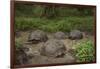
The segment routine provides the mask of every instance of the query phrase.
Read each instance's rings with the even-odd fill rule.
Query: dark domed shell
[[[65,39],[66,37],[65,33],[61,32],[56,32],[54,35],[55,38],[58,39]]]
[[[64,55],[66,50],[65,45],[59,40],[55,39],[51,39],[47,41],[41,49],[41,52],[39,52],[43,55],[54,57],[56,57]]]
[[[30,42],[36,43],[40,42],[44,42],[47,41],[48,37],[47,37],[46,33],[40,30],[36,30],[36,31],[30,33],[28,40]]]
[[[82,31],[81,33],[79,30],[72,30],[69,35],[69,38],[73,40],[76,39],[82,39],[83,37]]]

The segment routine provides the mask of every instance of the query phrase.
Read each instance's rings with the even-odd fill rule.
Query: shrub
[[[16,17],[15,20],[15,24],[16,28],[14,29],[21,30],[26,30],[39,29],[49,32],[54,32],[59,31],[68,32],[73,29],[78,29],[82,31],[93,32],[93,18],[91,17],[79,17],[73,16],[75,17],[65,17],[53,19],[51,20],[52,19],[40,18],[35,17],[37,18],[32,17],[34,18],[30,17]]]
[[[89,13],[92,13],[93,9],[92,8],[88,9],[90,8],[78,8],[62,7],[57,7],[54,5],[47,5],[49,6],[43,5],[33,5],[19,4],[15,4],[16,8],[15,9],[15,24],[16,28],[14,29],[21,30],[26,30],[39,29],[49,32],[63,31],[67,32],[73,29],[78,29],[82,31],[93,32],[93,28],[94,24],[93,24],[94,22],[92,14]],[[81,16],[79,15],[82,14]],[[85,16],[82,16],[83,15]]]
[[[93,62],[95,57],[94,56],[95,51],[94,48],[92,41],[88,40],[89,41],[81,42],[76,46],[75,53],[75,55],[77,59],[78,62]]]

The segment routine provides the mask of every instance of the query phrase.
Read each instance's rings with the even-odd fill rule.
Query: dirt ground
[[[47,64],[60,63],[75,63],[76,62],[76,58],[73,56],[72,51],[72,50],[76,48],[74,47],[76,43],[77,44],[81,42],[79,41],[84,41],[88,39],[92,39],[93,41],[93,36],[89,36],[87,37],[82,38],[84,39],[77,40],[63,39],[61,40],[64,44],[65,45],[67,50],[65,51],[67,52],[65,56],[58,58],[47,57],[45,56],[37,55],[30,59],[30,64]],[[32,52],[37,54],[38,53],[39,55],[39,52],[38,52],[43,44],[43,42],[41,42],[37,44],[29,44],[27,43],[29,32],[27,31],[23,31],[25,32],[20,32],[20,36],[19,37],[15,37],[15,41],[17,41],[24,45],[25,46],[26,46],[32,49]],[[51,39],[53,38],[53,33],[47,33],[48,38]]]

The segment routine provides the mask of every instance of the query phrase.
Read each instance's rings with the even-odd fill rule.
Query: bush
[[[74,7],[74,8],[66,6],[67,7],[56,7],[56,5],[35,5],[29,4],[31,5],[23,4],[17,4],[19,3],[15,4],[16,9],[15,7],[16,12],[15,10],[15,12],[16,16],[20,16],[31,17],[35,17],[33,16],[37,17],[35,16],[39,17],[44,16],[42,17],[53,18],[60,16],[64,17],[64,16],[68,17],[66,16],[81,16],[79,15],[84,16],[92,16],[93,14],[93,9],[91,8],[79,7],[81,8]]]
[[[92,23],[94,23],[93,16],[89,14],[90,10],[92,14],[93,9],[89,8],[91,9],[88,8],[84,9],[86,8],[82,9],[84,8],[78,8],[62,7],[58,7],[50,5],[51,6],[39,5],[32,5],[18,4],[14,5],[16,6],[15,11],[16,9],[15,13],[16,17],[15,15],[15,27],[16,25],[15,29],[18,30],[23,30],[21,31],[26,30],[39,29],[49,32],[54,32],[59,31],[68,32],[73,29],[78,29],[82,31],[86,31],[92,33],[94,31],[93,28],[94,24]],[[79,15],[82,14],[81,16]],[[85,16],[82,16],[83,15]]]
[[[34,12],[34,5],[30,5],[20,4],[16,3],[18,4],[15,4],[15,15],[18,17],[22,16],[23,17],[32,17]]]
[[[73,29],[78,29],[82,31],[93,32],[93,18],[91,17],[79,17],[73,16],[75,17],[65,17],[53,19],[51,20],[52,19],[40,18],[36,18],[32,17],[34,18],[30,17],[16,17],[15,20],[15,29],[20,30],[26,30],[39,29],[49,32],[54,32],[59,31],[68,32]]]
[[[82,42],[78,44],[75,50],[75,55],[77,59],[78,62],[93,62],[95,57],[94,56],[95,50],[94,52],[94,47],[92,41],[88,40],[89,41]]]

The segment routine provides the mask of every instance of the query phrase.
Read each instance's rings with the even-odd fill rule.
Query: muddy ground
[[[74,51],[73,50],[75,49],[75,45],[81,42],[82,41],[87,41],[85,40],[89,39],[93,40],[93,36],[90,36],[90,35],[86,37],[82,38],[84,39],[76,40],[64,39],[60,40],[65,44],[67,51],[66,55],[62,57],[58,58],[54,58],[40,55],[37,55],[38,54],[40,53],[38,52],[43,44],[43,42],[41,42],[37,44],[31,44],[27,43],[28,38],[29,34],[29,31],[25,31],[23,32],[21,31],[19,36],[17,37],[15,37],[15,41],[17,41],[25,46],[26,46],[32,49],[32,52],[35,54],[36,53],[36,56],[35,56],[28,61],[30,61],[29,64],[46,64],[61,63],[73,63],[77,62],[77,60],[74,55],[73,53]],[[47,33],[48,38],[50,39],[54,38],[53,35],[53,33]]]

